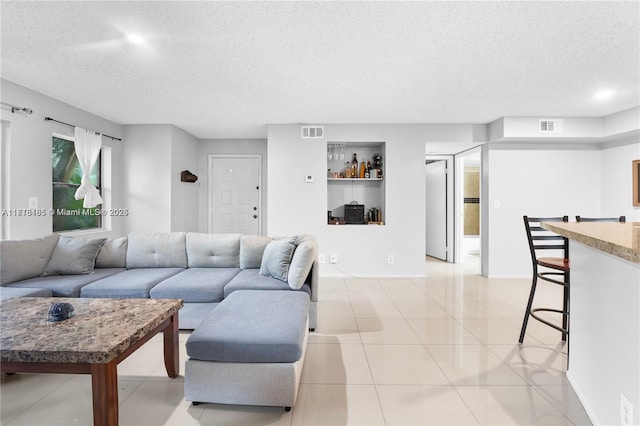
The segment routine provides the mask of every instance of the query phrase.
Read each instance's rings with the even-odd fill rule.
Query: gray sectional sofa
[[[309,329],[315,329],[317,322],[317,300],[318,290],[317,241],[313,235],[300,235],[288,238],[275,238],[234,234],[175,233],[131,233],[126,237],[111,239],[88,239],[67,237],[54,234],[37,239],[0,241],[0,298],[31,296],[112,298],[179,298],[185,302],[180,312],[180,329],[195,329],[223,299],[238,290],[284,290],[306,292],[309,296]]]

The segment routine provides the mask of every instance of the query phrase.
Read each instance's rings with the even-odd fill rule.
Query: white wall
[[[601,216],[616,216],[625,215],[628,222],[640,220],[640,207],[633,207],[632,202],[632,161],[640,159],[640,141],[638,137],[627,139],[625,144],[613,143],[606,144],[601,152],[602,183],[601,206],[602,204]]]
[[[171,232],[171,125],[129,125],[124,127],[125,149],[125,189],[127,196],[126,200],[129,213],[126,224],[126,232]]]
[[[52,133],[73,136],[73,128],[43,119],[48,116],[61,121],[120,138],[123,130],[120,125],[3,79],[0,80],[2,101],[12,104],[33,109],[33,114],[11,113],[10,109],[4,106],[0,109],[0,119],[7,122],[10,129],[10,137],[2,139],[3,150],[8,156],[4,160],[1,188],[8,187],[7,206],[2,206],[11,209],[27,209],[29,197],[38,197],[38,208],[47,209],[52,208]],[[50,216],[40,217],[8,217],[8,231],[5,236],[12,239],[32,238],[41,236],[52,232],[52,220]],[[124,185],[123,172],[124,141],[115,141],[109,138],[103,137],[103,145],[111,147],[112,165],[112,208],[127,208],[123,194]],[[89,237],[122,236],[125,218],[113,216],[110,231],[91,233]]]
[[[611,136],[618,137],[623,134],[631,132],[637,132],[640,125],[640,107],[636,107],[630,109],[611,114],[602,118],[603,122],[603,136],[609,137]]]
[[[475,127],[470,125],[332,125],[325,125],[325,138],[318,140],[300,139],[300,125],[271,125],[268,129],[268,175],[269,189],[268,227],[270,235],[288,235],[300,233],[313,233],[318,237],[320,254],[338,254],[338,265],[322,264],[320,272],[324,275],[361,276],[425,276],[424,254],[425,250],[425,186],[424,175],[425,143],[430,141],[453,142],[473,140]],[[343,226],[327,225],[327,190],[326,175],[327,155],[326,148],[327,142],[385,142],[384,172],[386,189],[385,226]],[[315,183],[305,183],[304,175],[314,175]],[[395,263],[388,266],[386,257],[390,254],[394,255]]]
[[[601,155],[599,150],[579,150],[493,149],[489,146],[488,153],[483,160],[483,168],[487,166],[486,175],[486,198],[484,202],[488,228],[484,229],[483,253],[488,269],[482,272],[491,277],[531,277],[530,255],[528,249],[522,216],[556,216],[569,215],[570,220],[575,220],[575,215],[599,216],[601,211]],[[494,208],[494,202],[499,202],[500,208]]]
[[[199,190],[206,175],[199,174],[198,167],[198,156],[199,142],[195,137],[179,128],[172,126],[171,164],[170,180],[171,184],[171,231],[198,232],[199,206]],[[198,176],[198,181],[194,183],[180,182],[182,170],[188,170]]]
[[[260,155],[262,159],[261,167],[262,173],[262,210],[261,214],[262,228],[262,234],[268,235],[267,222],[267,209],[268,203],[267,190],[268,186],[267,177],[267,139],[233,139],[229,140],[215,139],[199,140],[198,157],[198,170],[199,182],[201,182],[199,194],[199,232],[208,232],[208,209],[209,203],[208,172],[208,159],[210,154],[225,155]]]
[[[125,155],[126,185],[126,197],[129,210],[126,226],[127,232],[153,232],[198,231],[199,196],[200,184],[188,184],[180,182],[180,171],[187,169],[198,175],[198,140],[187,132],[172,125],[124,125],[124,133],[127,141]]]

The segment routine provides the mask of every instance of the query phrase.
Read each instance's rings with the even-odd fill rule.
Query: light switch
[[[38,209],[38,197],[31,196],[33,197],[29,197],[29,201],[28,206],[29,204],[29,209]]]
[[[494,209],[500,209],[500,201],[498,200],[494,200],[494,206],[493,204]]]

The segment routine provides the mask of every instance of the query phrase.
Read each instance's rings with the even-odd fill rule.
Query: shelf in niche
[[[381,181],[384,179],[382,178],[327,178],[328,181],[354,181],[358,182],[375,181]]]

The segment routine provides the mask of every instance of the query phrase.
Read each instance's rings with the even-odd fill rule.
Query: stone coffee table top
[[[88,363],[106,363],[117,357],[133,344],[178,311],[184,305],[181,299],[104,299],[23,297],[4,300],[0,303],[0,362]],[[58,322],[47,322],[48,311],[51,304],[60,302],[70,303],[74,308],[74,316],[66,320]]]

